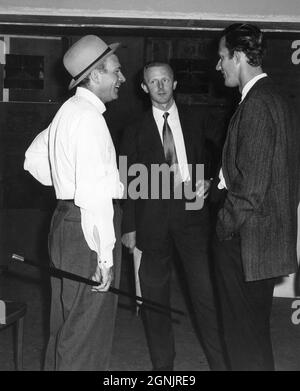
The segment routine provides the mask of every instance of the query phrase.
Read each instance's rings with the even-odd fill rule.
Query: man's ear
[[[233,54],[234,59],[237,64],[240,64],[243,57],[243,55],[246,55],[243,52],[239,51],[234,51],[234,56]]]
[[[177,80],[174,80],[173,83],[173,90],[174,92],[177,86]]]
[[[148,94],[149,92],[147,85],[143,82],[141,84],[141,88],[142,88],[144,92]]]
[[[95,82],[98,83],[99,83],[99,80],[100,82],[102,76],[101,72],[97,69],[93,69],[90,74],[90,79]]]

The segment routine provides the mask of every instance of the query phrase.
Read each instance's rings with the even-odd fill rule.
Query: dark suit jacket
[[[223,206],[218,213],[217,234],[221,240],[228,239],[233,234],[239,233],[241,240],[241,254],[246,281],[256,280],[285,275],[295,272],[297,268],[296,251],[296,226],[299,180],[299,139],[293,114],[290,110],[285,99],[279,94],[271,80],[267,77],[258,81],[251,89],[244,100],[238,107],[231,120],[228,131],[223,151],[222,166],[228,192]]]
[[[169,199],[141,199],[133,200],[129,197],[123,201],[123,214],[122,233],[136,231],[137,235],[137,247],[142,250],[146,249],[158,249],[164,241],[168,232],[170,205]],[[128,159],[128,167],[135,163],[143,163],[148,169],[150,173],[151,164],[164,164],[165,160],[163,148],[158,129],[151,110],[148,110],[139,120],[124,131],[123,138],[120,150],[120,155],[125,155]],[[187,107],[180,107],[179,105],[178,109],[185,145],[188,163],[192,165],[191,182],[193,186],[193,192],[195,188],[196,175],[195,164],[205,163],[206,157],[205,152],[204,133],[201,128],[201,120],[197,111]],[[182,200],[171,201],[177,203],[176,212],[177,223],[183,226],[202,224],[207,230],[209,225],[207,209],[205,205],[201,210],[186,210],[185,205],[187,200],[183,198]],[[150,174],[149,176],[149,189],[151,192]],[[129,177],[128,182],[134,178]],[[194,201],[190,200],[188,202],[192,203]]]

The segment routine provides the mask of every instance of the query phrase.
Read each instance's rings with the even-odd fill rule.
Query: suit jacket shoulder
[[[268,77],[264,77],[256,82],[254,86],[250,90],[247,95],[245,99],[245,105],[249,101],[254,99],[258,99],[271,107],[276,101],[280,103],[285,105],[285,101],[283,92],[279,89],[277,85]]]

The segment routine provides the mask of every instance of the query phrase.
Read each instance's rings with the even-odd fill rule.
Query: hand
[[[204,180],[202,179],[196,182],[196,196],[200,198],[203,197],[203,199],[206,199],[207,195],[208,197],[210,187],[211,185],[211,180]]]
[[[134,232],[124,233],[121,239],[122,244],[129,249],[129,252],[132,253],[136,244],[136,231],[132,231]]]
[[[102,264],[99,267],[99,263],[96,268],[96,270],[93,276],[92,275],[92,280],[100,283],[100,285],[92,287],[92,291],[95,292],[107,292],[113,280],[113,268],[111,267],[108,268]]]

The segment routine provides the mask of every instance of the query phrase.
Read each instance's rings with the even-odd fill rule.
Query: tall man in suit
[[[214,244],[217,284],[222,310],[222,318],[226,345],[232,370],[274,370],[274,364],[270,334],[270,317],[275,277],[287,275],[296,271],[297,267],[296,250],[296,216],[299,180],[298,147],[294,117],[285,99],[281,95],[274,84],[262,69],[264,42],[263,34],[256,26],[245,24],[233,24],[224,30],[219,43],[219,60],[215,69],[222,72],[226,87],[238,87],[241,94],[241,101],[230,122],[223,152],[219,188],[226,188],[227,192],[223,206],[219,210],[216,228],[216,236]]]
[[[182,262],[196,316],[198,330],[202,338],[202,342],[211,370],[225,370],[219,333],[213,289],[211,281],[208,251],[208,239],[210,228],[207,204],[195,210],[188,210],[185,197],[175,197],[176,190],[192,184],[196,193],[196,182],[203,184],[203,181],[196,181],[195,168],[197,163],[204,163],[204,137],[197,112],[187,111],[176,105],[173,95],[177,83],[170,65],[163,63],[152,63],[144,66],[142,88],[151,99],[152,109],[147,112],[125,132],[121,153],[128,157],[128,168],[137,162],[146,166],[150,177],[151,168],[155,165],[169,164],[171,166],[175,161],[178,170],[174,172],[169,199],[150,197],[154,188],[154,183],[148,183],[148,198],[141,197],[135,200],[129,194],[123,209],[123,244],[132,250],[135,246],[142,251],[141,263],[139,272],[142,296],[168,306],[170,305],[171,264],[174,244]],[[172,370],[174,365],[175,351],[171,315],[146,309],[142,312],[150,354],[154,370]],[[204,185],[197,189],[197,197],[204,196]]]

